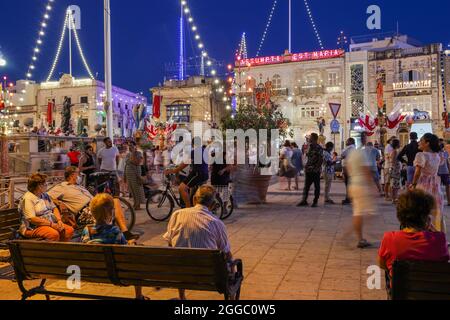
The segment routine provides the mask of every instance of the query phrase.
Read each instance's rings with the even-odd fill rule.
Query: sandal
[[[152,299],[148,297],[143,295],[144,296],[142,296],[138,298],[136,298],[136,300],[141,301],[149,301]]]
[[[360,240],[357,246],[357,248],[362,249],[366,248],[371,246],[371,245],[367,240],[363,239],[361,240]]]

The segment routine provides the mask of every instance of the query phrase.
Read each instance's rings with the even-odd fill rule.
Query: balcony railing
[[[310,96],[321,95],[325,94],[325,87],[321,85],[317,86],[308,86],[298,87],[295,91],[296,95],[303,96]]]

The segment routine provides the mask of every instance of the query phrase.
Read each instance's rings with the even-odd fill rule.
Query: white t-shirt
[[[114,145],[113,147],[109,149],[105,148],[101,149],[98,154],[98,159],[102,159],[100,170],[112,171],[116,171],[117,169],[116,157],[119,155],[119,150]]]

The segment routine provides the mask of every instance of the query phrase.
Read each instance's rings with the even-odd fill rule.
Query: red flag
[[[377,87],[377,104],[379,109],[382,109],[384,106],[384,89],[383,84],[381,80],[378,80]]]
[[[53,125],[53,104],[54,106],[53,102],[49,101],[48,103],[47,114],[47,122],[50,127]]]
[[[155,95],[153,99],[153,118],[159,119],[161,116],[161,106],[163,98],[162,96]]]

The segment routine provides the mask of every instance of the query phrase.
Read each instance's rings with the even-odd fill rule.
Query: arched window
[[[281,89],[281,76],[277,74],[275,75],[274,75],[272,79],[272,83],[273,89]]]

